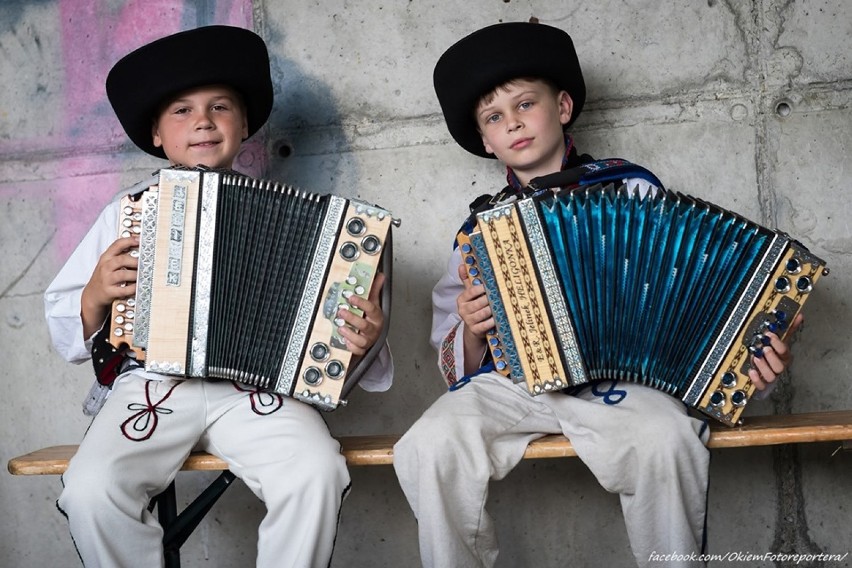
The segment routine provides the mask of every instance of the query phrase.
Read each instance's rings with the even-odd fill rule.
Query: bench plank
[[[797,443],[841,441],[852,441],[852,410],[818,412],[787,415],[776,415],[747,418],[743,426],[730,428],[721,424],[712,424],[708,448],[750,447]],[[391,465],[393,458],[393,446],[400,436],[386,435],[382,436],[351,436],[338,438],[348,464],[354,466]],[[14,475],[60,475],[67,469],[68,462],[77,450],[77,445],[62,445],[45,448],[11,459],[8,464],[8,471]],[[568,439],[561,435],[548,435],[530,443],[524,455],[525,459],[576,457],[576,452]],[[182,470],[219,471],[227,469],[227,464],[219,458],[203,452],[195,452],[190,455],[183,466]]]

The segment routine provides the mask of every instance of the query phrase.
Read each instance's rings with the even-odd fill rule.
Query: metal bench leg
[[[180,568],[180,548],[216,502],[235,479],[235,475],[229,471],[224,471],[179,514],[177,514],[176,495],[174,481],[170,484],[168,488],[152,500],[151,509],[156,504],[159,521],[164,530],[163,543],[166,568]]]

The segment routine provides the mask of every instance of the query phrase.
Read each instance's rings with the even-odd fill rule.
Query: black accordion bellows
[[[644,194],[624,186],[596,184],[573,189],[546,190],[477,212],[475,230],[458,238],[469,275],[485,285],[497,326],[486,339],[497,370],[526,385],[533,395],[602,380],[624,380],[647,385],[670,394],[725,423],[734,424],[755,389],[748,377],[751,354],[759,354],[768,342],[766,330],[783,337],[826,265],[788,235],[762,227],[736,214],[698,198],[661,189]]]
[[[266,187],[249,184],[234,184],[221,186],[219,198],[220,216],[238,221],[216,224],[216,242],[223,244],[214,251],[213,264],[223,269],[217,271],[211,285],[210,339],[208,345],[208,365],[215,377],[217,369],[235,368],[260,377],[275,377],[279,371],[282,349],[281,340],[296,324],[304,284],[308,278],[312,253],[317,248],[322,228],[317,221],[325,218],[328,200],[300,198],[281,199],[277,193],[299,193],[288,187]]]

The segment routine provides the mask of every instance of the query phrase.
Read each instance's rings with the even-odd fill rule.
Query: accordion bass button
[[[366,230],[366,225],[363,220],[359,217],[353,217],[347,221],[346,226],[347,231],[350,235],[355,236],[359,236]]]
[[[789,278],[785,276],[781,276],[776,279],[775,284],[775,288],[777,292],[784,293],[790,291],[791,287],[791,283]]]
[[[345,368],[341,361],[333,360],[328,363],[325,368],[326,373],[330,378],[335,379],[340,378],[343,374]]]
[[[735,373],[731,371],[726,371],[723,375],[721,379],[721,383],[723,387],[727,388],[731,388],[737,385],[737,377]]]
[[[785,265],[785,270],[790,274],[798,274],[801,270],[801,265],[800,261],[796,258],[790,258]]]
[[[324,343],[318,342],[313,345],[310,350],[310,354],[312,358],[316,361],[324,361],[328,358],[330,351],[328,346]]]
[[[315,386],[321,383],[323,378],[322,373],[318,368],[313,366],[307,368],[303,374],[303,379],[307,385]]]
[[[812,285],[813,285],[812,281],[809,277],[803,276],[797,279],[796,283],[796,287],[799,292],[810,292],[812,289]]]
[[[724,393],[720,391],[715,391],[710,398],[710,405],[714,407],[719,407],[724,405],[726,397]]]
[[[353,261],[358,258],[359,254],[359,250],[356,244],[350,241],[347,241],[340,246],[339,252],[343,259],[349,261]]]
[[[741,390],[737,390],[732,394],[731,399],[732,404],[736,407],[741,407],[745,406],[748,400],[745,392]]]
[[[361,246],[365,253],[372,255],[378,253],[381,248],[381,242],[379,238],[374,235],[367,235],[361,242]]]

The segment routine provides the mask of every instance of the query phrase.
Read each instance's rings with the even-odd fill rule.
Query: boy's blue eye
[[[525,101],[520,104],[519,107],[520,108],[524,110],[529,108],[534,104],[530,101]]]

